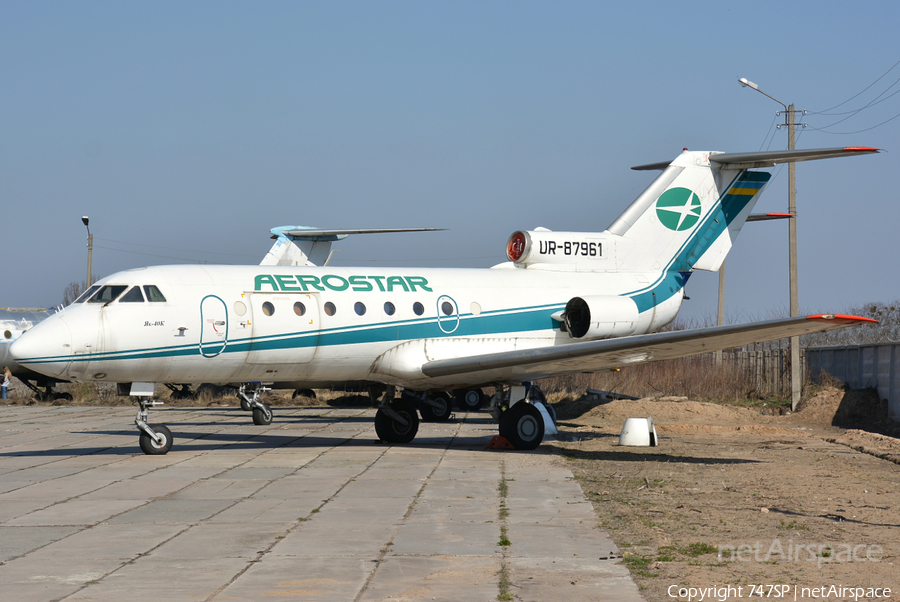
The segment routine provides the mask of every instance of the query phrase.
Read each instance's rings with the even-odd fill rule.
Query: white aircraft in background
[[[868,322],[865,318],[827,314],[690,330],[655,332],[674,320],[683,300],[683,286],[694,269],[717,271],[771,174],[756,170],[780,163],[875,153],[874,147],[843,148],[734,154],[684,151],[672,161],[635,168],[663,170],[661,174],[604,232],[554,232],[543,228],[514,232],[507,241],[508,262],[486,269],[328,267],[330,242],[347,234],[373,231],[275,229],[276,244],[260,266],[171,265],[122,271],[99,281],[70,306],[29,330],[10,349],[17,363],[57,379],[127,384],[141,406],[135,419],[144,453],[165,454],[174,441],[168,427],[146,422],[155,383],[215,383],[236,385],[256,424],[270,424],[273,413],[258,398],[265,385],[318,388],[349,381],[365,381],[382,389],[374,424],[379,438],[390,443],[410,443],[418,429],[417,408],[426,420],[446,420],[450,414],[448,391],[463,389],[479,396],[482,385],[498,387],[489,404],[503,436],[519,449],[534,449],[544,437],[544,417],[536,390],[513,385],[554,375],[606,369],[640,362],[661,360]]]
[[[52,387],[61,381],[57,379],[48,377],[18,365],[11,356],[10,352],[11,346],[23,333],[51,315],[51,310],[44,308],[16,308],[6,307],[0,309],[0,367],[8,366],[12,374],[30,389],[40,401],[64,400],[71,401],[73,396],[66,392],[55,392]],[[38,387],[46,387],[43,391]]]

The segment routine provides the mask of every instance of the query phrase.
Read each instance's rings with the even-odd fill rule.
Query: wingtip
[[[807,320],[832,321],[837,321],[847,323],[863,324],[866,323],[878,323],[878,320],[859,316],[840,314],[817,314],[807,316]]]

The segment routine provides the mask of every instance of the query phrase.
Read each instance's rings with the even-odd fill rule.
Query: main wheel
[[[164,455],[171,449],[173,442],[173,438],[170,430],[164,425],[158,423],[149,425],[152,430],[163,438],[162,444],[159,443],[143,431],[140,432],[139,443],[141,450],[148,455]]]
[[[432,402],[436,405],[426,402],[422,402],[420,409],[423,421],[430,422],[444,422],[448,420],[452,414],[452,406],[449,396],[445,393],[437,393],[432,398]]]
[[[406,426],[396,421],[383,409],[379,409],[376,414],[374,423],[377,436],[383,441],[390,443],[408,443],[413,440],[417,432],[419,424],[418,417],[414,407],[407,401],[401,399],[391,402],[391,408],[406,420]]]
[[[457,406],[464,411],[477,411],[482,407],[486,400],[486,397],[482,390],[478,389],[471,389],[458,391],[455,396]]]
[[[252,414],[254,425],[267,425],[271,424],[273,417],[272,413],[268,405],[262,403],[253,407]]]
[[[240,406],[243,411],[250,411],[251,407],[249,403],[242,397],[240,397]]]
[[[500,435],[509,441],[518,450],[532,450],[537,448],[543,439],[544,431],[544,422],[540,411],[532,405],[522,400],[500,415]]]
[[[305,397],[316,400],[317,398],[315,391],[311,389],[295,389],[292,394],[292,399],[296,399],[296,397],[300,396]]]

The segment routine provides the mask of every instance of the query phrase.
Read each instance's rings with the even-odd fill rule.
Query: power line
[[[877,128],[891,121],[900,117],[900,112],[892,117],[880,123],[870,127],[850,132],[833,132],[825,131],[824,128],[810,128],[827,134],[839,135],[843,135],[856,134],[872,130]],[[830,125],[825,127],[831,127]]]
[[[826,113],[847,103],[856,98],[865,92],[877,83],[891,72],[895,68],[900,64],[900,60],[899,60],[883,74],[868,86],[861,91],[855,95],[840,103],[828,109],[826,109],[821,113]]]

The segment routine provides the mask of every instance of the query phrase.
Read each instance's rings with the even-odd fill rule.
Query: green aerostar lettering
[[[409,288],[406,282],[402,277],[398,276],[392,276],[387,278],[387,291],[392,292],[395,285],[403,286],[404,291],[409,292]]]
[[[347,278],[337,275],[325,275],[320,278],[316,276],[307,274],[289,275],[266,275],[255,275],[254,284],[254,291],[270,290],[274,292],[303,292],[332,290],[337,292],[351,290],[358,292],[367,292],[375,290],[373,282],[377,285],[377,290],[383,292],[393,292],[402,288],[405,292],[414,292],[418,290],[433,292],[426,278],[417,276],[408,276],[354,275]]]
[[[328,288],[335,291],[341,291],[346,290],[349,286],[349,282],[342,277],[334,275],[327,275],[322,277],[322,283]],[[341,283],[337,285],[331,283],[336,280]]]
[[[372,291],[373,287],[371,283],[366,281],[366,278],[363,276],[350,276],[348,279],[353,291],[362,292]]]
[[[307,287],[309,286],[313,287],[316,290],[323,291],[326,289],[319,284],[319,278],[315,276],[309,275],[298,275],[297,278],[298,282],[303,288],[304,292],[311,290]]]
[[[273,291],[277,291],[279,290],[275,280],[272,275],[258,275],[255,277],[254,288],[255,291],[262,291],[262,285],[265,284],[270,285]]]
[[[424,291],[433,292],[431,288],[427,284],[427,279],[420,277],[405,277],[410,286],[410,290],[415,293],[416,286],[420,286]]]
[[[304,290],[298,286],[295,286],[297,283],[293,276],[275,275],[274,277],[277,281],[281,291],[299,291]]]

